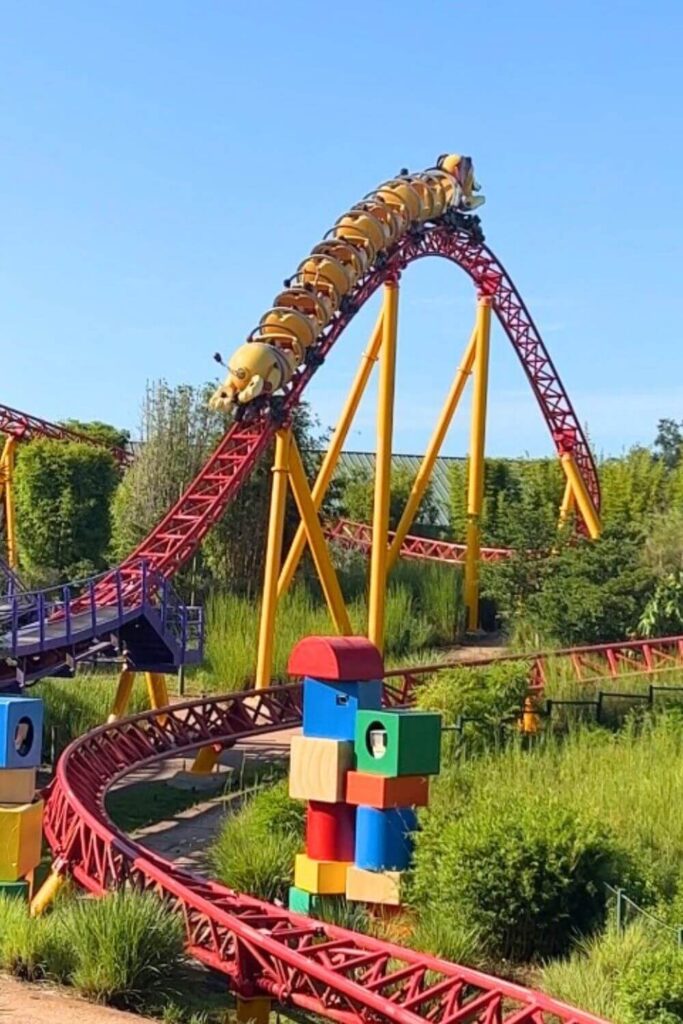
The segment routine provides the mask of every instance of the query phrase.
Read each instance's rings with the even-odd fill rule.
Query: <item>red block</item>
[[[350,862],[354,861],[355,839],[355,825],[356,807],[342,803],[327,803],[316,801],[310,801],[307,808],[306,853],[310,859],[322,861],[341,861]]]
[[[429,798],[429,778],[425,776],[411,776],[389,777],[354,771],[349,771],[346,777],[346,800],[349,804],[366,806],[379,809],[426,806]]]
[[[320,680],[358,682],[382,679],[384,675],[383,659],[377,648],[366,638],[355,636],[335,636],[327,637],[313,636],[305,638],[298,643],[291,652],[287,668],[288,674],[294,676],[304,676]]]

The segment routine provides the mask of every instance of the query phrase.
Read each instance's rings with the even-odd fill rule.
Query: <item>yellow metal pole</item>
[[[387,576],[388,532],[390,500],[392,445],[399,288],[397,280],[388,280],[384,287],[383,337],[380,356],[374,501],[369,596],[368,637],[381,652],[384,647],[384,626]]]
[[[428,486],[436,460],[458,405],[474,363],[477,330],[475,326],[464,354],[455,376],[415,479],[403,513],[397,527],[396,532],[389,549],[386,571],[390,572],[399,557],[401,545],[409,531]]]
[[[574,507],[574,495],[570,481],[567,478],[560,508],[558,525],[558,529],[562,529],[566,524]]]
[[[301,456],[294,438],[290,441],[289,468],[289,475],[293,493],[305,531],[306,536],[329,610],[337,632],[342,635],[352,635],[353,631],[336,572],[332,563],[309,488]]]
[[[318,511],[337,465],[341,452],[378,355],[382,339],[383,310],[379,315],[371,336],[367,349],[361,358],[361,362],[311,491],[314,509]],[[297,530],[285,559],[278,582],[278,600],[288,590],[302,556],[307,541],[303,521]]]
[[[14,570],[18,567],[18,558],[13,478],[14,474],[16,439],[12,437],[8,437],[5,442],[2,457],[4,484],[4,493],[5,515],[7,550],[7,561],[10,568]]]
[[[270,506],[262,604],[260,617],[255,685],[257,689],[269,687],[271,680],[277,600],[277,585],[281,559],[287,492],[291,430],[287,428],[278,431],[276,435],[275,453]]]
[[[465,569],[465,600],[468,611],[468,629],[477,630],[479,623],[479,570],[481,535],[481,519],[484,491],[485,441],[490,340],[491,302],[490,297],[480,295],[478,299],[474,372],[474,381],[469,462],[467,545]]]
[[[200,748],[195,757],[191,770],[191,774],[204,775],[208,775],[212,773],[218,761],[220,753],[220,748],[216,746],[212,745]]]
[[[53,869],[31,901],[30,908],[30,914],[32,917],[39,916],[54,902],[60,890],[66,882],[66,876],[62,873],[54,870]]]
[[[129,669],[123,669],[120,673],[111,712],[106,720],[109,725],[115,722],[126,714],[129,704],[133,686],[135,679],[135,672]]]
[[[568,484],[571,488],[574,498],[588,530],[591,539],[597,539],[601,533],[601,522],[597,511],[579,470],[575,458],[571,452],[564,452],[561,456],[561,460]]]
[[[169,702],[168,690],[165,675],[161,673],[151,672],[146,672],[145,675],[150,706],[154,710],[168,706]],[[156,717],[159,725],[163,725],[167,719],[167,715],[160,715]]]

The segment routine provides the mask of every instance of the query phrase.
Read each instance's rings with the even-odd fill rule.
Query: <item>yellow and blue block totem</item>
[[[36,798],[36,772],[41,760],[43,724],[43,701],[19,697],[0,697],[0,893],[29,898],[33,872],[39,863],[41,855],[43,802]]]

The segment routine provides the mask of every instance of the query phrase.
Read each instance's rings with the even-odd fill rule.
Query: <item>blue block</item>
[[[41,760],[43,724],[43,700],[18,697],[0,697],[0,769],[27,768],[39,767]]]
[[[382,684],[380,680],[357,682],[326,682],[306,677],[303,683],[303,735],[309,737],[324,738],[353,741],[355,736],[355,720],[357,710],[375,710],[381,708]]]
[[[357,810],[355,856],[355,865],[360,868],[377,871],[392,870],[402,870],[408,867],[411,859],[413,844],[411,834],[417,828],[417,818],[412,808],[379,809],[360,805]]]

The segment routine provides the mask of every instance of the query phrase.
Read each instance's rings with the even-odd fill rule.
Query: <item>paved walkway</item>
[[[4,976],[0,976],[0,1021],[15,1024],[143,1024],[151,1019],[100,1006],[74,997],[71,990],[64,990],[41,984],[26,984]]]

